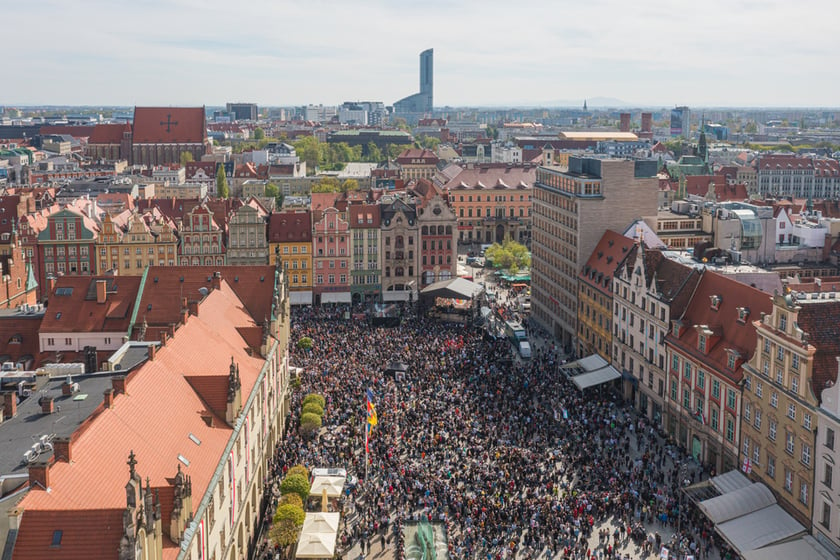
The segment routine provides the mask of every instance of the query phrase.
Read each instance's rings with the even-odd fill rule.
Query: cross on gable
[[[175,121],[171,121],[171,113],[167,115],[167,120],[165,121],[161,121],[160,124],[161,126],[166,125],[167,127],[166,131],[167,133],[171,132],[171,126],[177,126],[179,122]]]

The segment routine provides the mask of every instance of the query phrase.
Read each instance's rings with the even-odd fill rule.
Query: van
[[[519,342],[519,353],[522,359],[530,359],[532,356],[532,351],[530,345],[528,341],[523,340]]]

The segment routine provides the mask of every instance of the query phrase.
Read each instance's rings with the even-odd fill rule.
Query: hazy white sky
[[[377,100],[389,104],[418,90],[418,54],[427,47],[435,48],[435,106],[559,105],[597,97],[616,98],[636,105],[751,106],[840,106],[840,75],[837,68],[839,0],[576,0],[461,0],[425,0],[417,2],[390,0],[238,0],[45,0],[18,2],[0,0],[0,41],[6,53],[0,88],[0,104],[218,105],[228,101],[256,102],[263,105],[337,104],[346,100]]]

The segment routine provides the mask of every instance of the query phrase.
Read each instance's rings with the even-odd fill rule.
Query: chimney
[[[182,303],[181,307],[183,308],[187,308],[188,306],[188,299],[185,297],[182,298]]]
[[[55,409],[54,401],[53,397],[44,396],[39,399],[39,403],[43,414],[52,414]]]
[[[39,488],[43,490],[50,488],[49,474],[50,466],[50,459],[44,459],[30,465],[28,469],[30,488]]]
[[[168,334],[166,331],[162,331],[160,334],[161,347],[165,347],[168,336]]]
[[[53,440],[54,454],[53,454],[55,461],[62,461],[68,463],[72,461],[72,439],[69,435],[64,437],[57,437]]]
[[[17,410],[17,394],[14,392],[8,392],[4,394],[3,413],[3,417],[6,419],[10,419],[16,416]]]
[[[217,290],[221,289],[221,272],[218,271],[213,274],[212,283],[212,289]]]
[[[55,275],[51,275],[47,277],[47,291],[50,296],[53,292],[54,292],[56,284],[57,279]]]
[[[62,395],[67,396],[72,394],[73,392],[73,383],[71,382],[66,381],[61,385],[62,391]]]
[[[107,280],[96,280],[96,300],[98,304],[104,304],[106,301],[106,294]]]
[[[112,376],[112,388],[115,394],[126,394],[126,376],[124,375]]]
[[[199,312],[199,302],[197,301],[191,301],[188,306],[189,314],[194,316],[198,316]],[[214,281],[214,286],[215,284],[215,279]]]
[[[156,346],[155,344],[151,344],[147,346],[147,353],[149,361],[154,361],[156,352]]]
[[[104,391],[104,408],[109,409],[113,407],[114,397],[114,389],[110,388]]]

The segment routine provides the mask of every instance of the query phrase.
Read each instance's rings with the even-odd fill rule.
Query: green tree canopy
[[[297,464],[292,467],[287,471],[286,476],[288,476],[296,474],[301,475],[308,479],[310,474],[308,469],[302,464]]]
[[[182,167],[185,167],[186,163],[194,161],[193,153],[185,151],[180,154],[180,163]]]
[[[355,191],[359,190],[359,182],[355,179],[346,179],[341,185],[341,191],[345,193],[349,191]]]
[[[303,136],[294,142],[293,145],[295,147],[298,157],[306,162],[308,172],[314,174],[317,167],[320,161],[320,146],[318,140],[313,136]]]
[[[216,175],[217,196],[221,198],[228,198],[230,194],[226,177],[224,166],[220,165]]]
[[[319,182],[312,186],[311,192],[316,193],[328,193],[341,192],[341,185],[336,177],[328,176],[320,178]]]
[[[269,531],[269,537],[274,544],[280,547],[285,548],[290,547],[298,541],[300,534],[300,527],[296,526],[293,520],[289,519],[280,519],[272,525]]]
[[[291,520],[296,526],[302,526],[305,518],[305,512],[301,506],[290,504],[282,504],[278,506],[273,519],[275,523],[285,519]]]
[[[326,402],[323,396],[319,394],[315,393],[309,393],[303,398],[302,404],[306,404],[310,402],[314,402],[318,404],[321,408],[325,408]]]
[[[297,341],[297,348],[307,350],[311,349],[313,345],[313,341],[311,337],[303,337]]]
[[[311,488],[308,479],[300,474],[293,474],[291,475],[287,475],[281,482],[280,487],[280,491],[283,495],[291,493],[297,494],[305,504]]]
[[[324,414],[323,408],[318,405],[318,403],[313,402],[309,402],[302,406],[302,414],[306,414],[310,413],[315,414],[321,418],[323,418]]]
[[[488,248],[485,253],[486,258],[492,261],[495,267],[504,269],[513,274],[517,273],[520,269],[530,268],[531,260],[529,250],[523,245],[514,241],[508,235],[502,244],[495,243]]]
[[[254,139],[258,141],[264,139],[265,137],[265,132],[262,128],[258,127],[254,130]]]
[[[293,493],[289,493],[280,497],[278,501],[278,505],[290,504],[299,507],[303,508],[303,502],[299,495]],[[306,476],[308,479],[308,470]],[[291,472],[291,468],[289,472]]]

